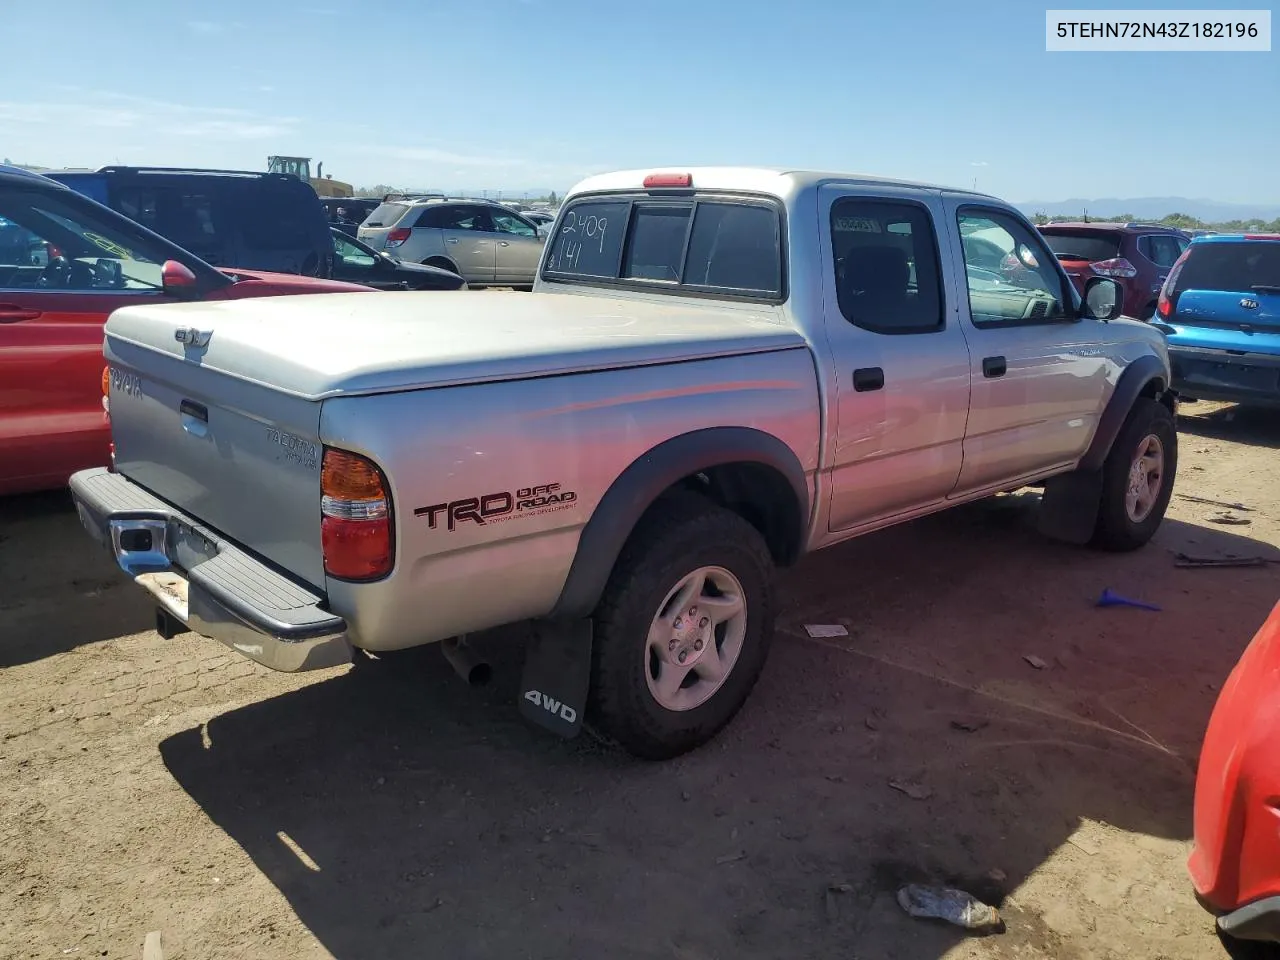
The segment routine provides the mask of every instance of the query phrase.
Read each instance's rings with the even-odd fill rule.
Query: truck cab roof
[[[870,186],[893,186],[906,189],[939,190],[993,200],[990,195],[925,182],[896,179],[856,173],[792,169],[779,167],[697,166],[673,166],[660,168],[637,169],[600,174],[584,179],[571,189],[569,197],[587,193],[633,191],[650,189],[719,190],[734,190],[771,195],[781,198],[793,195],[803,189],[828,183],[863,184]],[[646,180],[655,177],[680,177],[687,176],[688,184],[674,187],[669,183],[646,187]]]

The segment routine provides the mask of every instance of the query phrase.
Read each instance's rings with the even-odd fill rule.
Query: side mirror
[[[198,282],[196,275],[182,263],[172,260],[166,260],[162,266],[161,272],[163,293],[181,299],[189,298],[196,293]]]
[[[1103,277],[1094,277],[1089,279],[1085,287],[1081,314],[1082,316],[1107,322],[1120,316],[1123,308],[1123,290],[1115,279]]]

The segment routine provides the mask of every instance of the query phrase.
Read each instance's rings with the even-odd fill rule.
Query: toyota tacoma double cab
[[[1037,230],[1011,205],[978,193],[858,176],[734,168],[616,172],[585,180],[569,194],[546,244],[534,293],[359,294],[120,308],[107,322],[105,344],[114,466],[77,473],[71,485],[84,525],[155,600],[161,633],[192,629],[278,670],[303,670],[443,640],[456,654],[457,638],[509,623],[534,622],[518,704],[527,716],[567,736],[586,725],[641,758],[668,758],[706,742],[736,714],[762,671],[774,624],[774,571],[821,547],[995,493],[1041,484],[1040,526],[1049,536],[1124,551],[1149,541],[1171,498],[1178,453],[1164,336],[1149,324],[1118,319],[1122,303],[1115,280],[1096,276],[1077,292]],[[994,270],[969,262],[972,236],[1007,250],[1019,268]]]

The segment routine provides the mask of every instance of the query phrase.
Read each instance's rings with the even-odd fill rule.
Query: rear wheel
[[[455,265],[446,259],[433,257],[423,261],[423,265],[434,267],[445,270],[460,275],[460,272]]]
[[[700,496],[686,495],[653,508],[622,551],[597,611],[589,719],[594,730],[641,758],[658,760],[677,756],[710,740],[741,708],[763,668],[773,628],[773,560],[761,536],[746,520]]]
[[[1177,433],[1173,415],[1167,407],[1155,400],[1141,398],[1136,401],[1105,462],[1103,469],[1103,490],[1093,540],[1094,545],[1113,551],[1128,551],[1146,545],[1162,521],[1172,494],[1177,464]]]

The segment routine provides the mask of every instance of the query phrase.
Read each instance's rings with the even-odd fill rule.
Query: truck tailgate
[[[117,471],[230,539],[245,545],[303,581],[322,587],[325,583],[320,538],[320,484],[319,403],[217,370],[219,344],[182,342],[174,335],[187,329],[182,309],[152,308],[130,319],[126,337],[107,331],[105,354],[109,369],[108,397]]]

